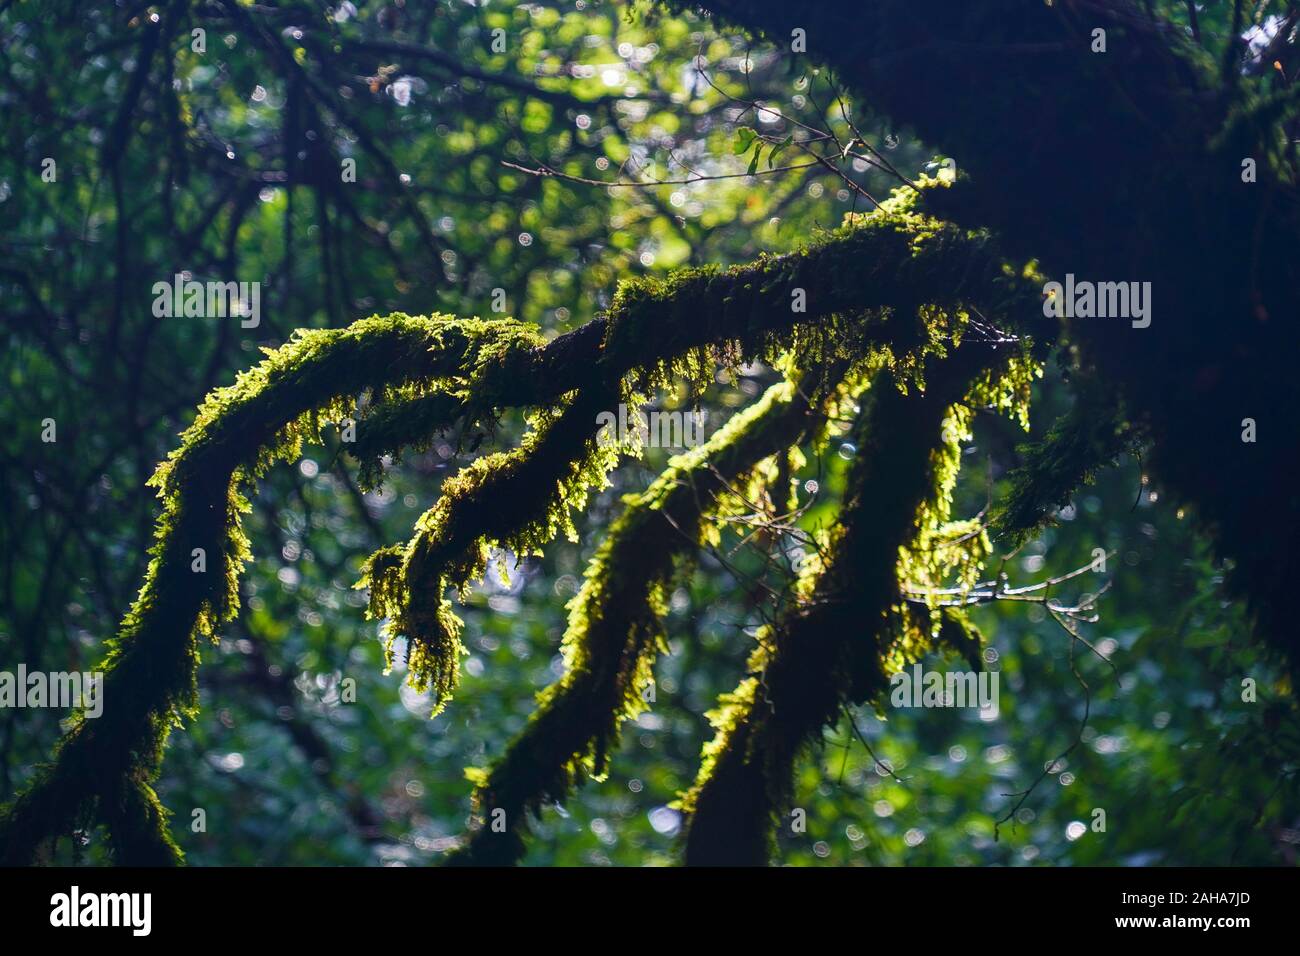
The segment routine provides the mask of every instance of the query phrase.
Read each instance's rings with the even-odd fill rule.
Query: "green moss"
[[[152,790],[170,730],[195,712],[199,640],[215,638],[220,625],[238,611],[237,575],[251,555],[240,517],[250,509],[244,491],[276,461],[296,458],[304,441],[316,439],[323,424],[351,414],[357,395],[367,392],[384,399],[478,372],[535,337],[517,322],[396,315],[362,320],[345,329],[301,332],[227,387],[209,394],[177,447],[149,480],[163,502],[144,582],[98,669],[105,672],[103,695],[114,703],[95,721],[79,721],[62,741],[53,759],[7,809],[0,827],[0,858],[9,863],[30,861],[43,841],[98,819],[108,824],[114,856],[122,863],[179,862],[180,853],[166,830],[165,815]],[[203,565],[196,564],[195,549],[203,551]]]
[[[716,734],[704,749],[697,781],[677,804],[690,816],[685,857],[689,864],[761,865],[769,861],[776,827],[791,797],[793,767],[800,754],[819,739],[822,729],[837,722],[846,704],[869,701],[885,687],[890,655],[897,653],[900,559],[905,567],[927,566],[935,558],[917,559],[916,538],[947,518],[951,489],[960,460],[957,449],[969,411],[952,408],[964,395],[998,393],[1011,356],[968,344],[948,350],[936,350],[906,385],[891,370],[881,370],[867,395],[853,432],[857,449],[839,522],[823,550],[825,562],[810,562],[795,590],[800,599],[771,626],[760,632],[744,678],[710,715]],[[929,643],[935,635],[929,629],[908,639]],[[971,561],[953,556],[938,561]],[[1017,380],[1004,388],[1020,388]]]
[[[793,254],[760,257],[751,263],[726,269],[707,267],[678,270],[664,278],[645,277],[621,283],[610,308],[602,362],[635,369],[631,382],[640,391],[684,381],[700,388],[711,381],[717,366],[734,367],[759,358],[773,364],[784,354],[798,354],[807,367],[860,358],[885,344],[898,356],[915,355],[920,347],[936,343],[935,324],[920,312],[923,304],[955,316],[975,301],[986,314],[1015,315],[1014,306],[1032,302],[1034,281],[1021,270],[1009,268],[988,233],[961,229],[921,212],[915,189],[897,189],[880,208],[868,214],[846,217],[845,225]],[[947,188],[933,180],[921,181],[923,194]],[[801,295],[806,312],[793,311]]]
[[[1056,421],[1043,440],[1021,447],[1022,463],[1008,474],[1010,489],[995,506],[991,521],[992,529],[1012,547],[1017,547],[1048,523],[1057,508],[1066,505],[1080,486],[1092,480],[1099,470],[1113,463],[1123,452],[1134,450],[1142,443],[1142,431],[1131,424],[1115,394],[1103,388],[1094,379],[1078,379],[1075,403],[1068,413]]]
[[[561,533],[576,541],[572,513],[583,508],[590,490],[606,485],[608,471],[617,461],[618,449],[597,442],[597,413],[612,407],[619,395],[616,385],[598,385],[579,391],[562,411],[547,411],[536,417],[535,426],[518,449],[479,458],[443,484],[440,500],[417,521],[415,534],[404,549],[384,548],[369,559],[357,588],[370,588],[369,616],[386,620],[388,666],[392,668],[395,639],[405,637],[409,685],[436,694],[435,715],[448,703],[459,679],[459,660],[466,652],[460,637],[462,624],[446,594],[450,587],[463,592],[484,573],[491,548],[502,548],[521,556],[540,553],[543,546]]]
[[[490,769],[466,772],[477,788],[476,804],[482,816],[497,808],[506,811],[507,833],[481,828],[457,862],[514,863],[522,854],[526,815],[548,801],[562,800],[583,777],[603,778],[622,723],[644,712],[656,654],[665,650],[663,627],[668,589],[675,574],[704,542],[717,539],[719,518],[728,509],[727,488],[760,470],[763,462],[820,434],[828,417],[856,394],[860,376],[846,375],[844,362],[772,386],[759,400],[735,416],[702,445],[676,457],[645,492],[625,498],[626,508],[611,528],[588,567],[582,588],[569,605],[569,623],[562,643],[566,674],[539,696],[538,709],[502,759]]]
[[[366,483],[378,481],[383,459],[456,423],[490,426],[503,407],[532,407],[534,428],[519,448],[482,457],[443,485],[443,494],[404,547],[386,547],[368,561],[364,575],[373,615],[388,618],[389,637],[406,636],[411,682],[446,704],[457,682],[461,626],[447,593],[481,576],[491,547],[536,553],[559,533],[574,535],[571,513],[602,483],[618,452],[595,442],[597,413],[670,382],[684,380],[699,390],[712,380],[717,366],[795,355],[810,369],[890,369],[900,380],[921,388],[928,357],[939,357],[955,344],[976,302],[985,313],[1000,316],[1033,297],[1025,271],[1006,266],[987,234],[953,228],[917,211],[914,196],[899,194],[883,208],[789,256],[765,256],[748,266],[681,271],[664,280],[634,280],[620,285],[609,314],[589,331],[544,344],[534,329],[511,320],[373,317],[341,330],[306,331],[209,396],[151,482],[162,504],[144,584],[108,648],[105,695],[118,703],[93,724],[81,722],[64,739],[53,761],[9,808],[0,824],[0,857],[9,862],[29,861],[45,839],[98,819],[108,824],[117,858],[124,862],[180,860],[153,789],[169,731],[195,711],[195,676],[201,639],[212,639],[238,608],[238,573],[252,555],[240,519],[249,510],[247,491],[274,463],[297,458],[304,442],[319,440],[322,426],[356,416],[361,439],[357,449]],[[743,484],[786,474],[797,444],[812,437],[805,416],[775,412],[797,405],[788,393],[743,416],[705,449],[676,460],[647,496],[634,503],[600,555],[572,611],[565,647],[571,677],[546,696],[530,734],[535,742],[560,727],[534,774],[519,773],[512,805],[533,806],[583,773],[603,774],[618,725],[639,707],[658,643],[665,591],[677,555],[685,549],[661,519],[681,510],[687,545],[710,541],[717,527],[679,489],[716,466]],[[495,797],[513,770],[484,782]],[[650,540],[655,547],[620,553],[621,543]],[[806,311],[795,311],[793,294],[806,296]],[[780,453],[788,465],[757,463]]]

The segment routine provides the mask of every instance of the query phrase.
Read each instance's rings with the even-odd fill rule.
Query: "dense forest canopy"
[[[95,712],[0,703],[0,858],[8,863],[1107,864],[1294,863],[1300,837],[1295,696],[1300,641],[1286,611],[1298,568],[1300,381],[1296,376],[1300,6],[1281,0],[1108,0],[709,2],[28,2],[0,3],[0,297],[4,304],[0,671],[104,673]],[[899,681],[929,672],[964,673],[980,707],[898,698]]]

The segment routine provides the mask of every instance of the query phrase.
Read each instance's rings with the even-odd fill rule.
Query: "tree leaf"
[[[774,145],[769,153],[767,166],[768,170],[773,168],[778,156],[785,148],[789,146],[793,139],[793,134],[790,134],[778,144]]]

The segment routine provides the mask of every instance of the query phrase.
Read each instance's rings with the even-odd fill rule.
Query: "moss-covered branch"
[[[914,0],[824,0],[812,5],[774,0],[673,0],[676,6],[701,6],[786,48],[796,26],[808,37],[808,57],[826,64],[868,103],[955,158],[964,175],[956,188],[927,194],[924,208],[949,221],[992,229],[1011,253],[1036,257],[1052,279],[1148,284],[1147,324],[1134,328],[1126,315],[1071,323],[1081,362],[1117,393],[1149,438],[1152,475],[1212,534],[1220,554],[1236,564],[1227,582],[1257,616],[1257,633],[1290,656],[1293,676],[1300,680],[1300,632],[1291,621],[1290,598],[1300,571],[1300,550],[1293,546],[1300,510],[1293,477],[1300,468],[1300,392],[1294,348],[1300,311],[1300,202],[1300,168],[1289,130],[1300,107],[1283,74],[1243,76],[1247,45],[1232,37],[1221,67],[1178,26],[1162,21],[1138,0],[1003,0],[995,5],[943,0],[927,5],[921,31]],[[1242,440],[1246,418],[1258,425],[1258,439]]]
[[[618,447],[602,445],[597,439],[599,413],[612,407],[621,395],[617,383],[599,383],[579,390],[561,413],[547,413],[518,449],[482,457],[443,484],[440,500],[417,521],[416,534],[406,546],[382,549],[370,558],[358,587],[370,588],[369,616],[386,620],[388,662],[392,666],[394,639],[407,638],[408,681],[418,690],[434,690],[436,715],[447,703],[458,682],[460,658],[466,651],[459,637],[462,625],[445,593],[453,587],[463,591],[484,573],[491,547],[501,547],[521,556],[537,553],[560,532],[576,540],[571,512],[582,510],[590,489],[606,484],[606,472],[617,462]]]
[[[113,853],[120,863],[148,865],[179,861],[181,854],[166,831],[164,811],[152,790],[169,730],[193,714],[196,703],[195,677],[201,638],[213,638],[220,624],[238,611],[237,576],[251,555],[240,517],[249,508],[243,491],[275,461],[296,457],[304,440],[316,437],[322,423],[349,415],[358,393],[395,394],[469,369],[531,334],[516,323],[395,316],[363,320],[344,330],[302,332],[231,385],[209,395],[175,450],[150,479],[163,503],[144,583],[110,645],[104,665],[103,714],[95,720],[80,720],[61,743],[54,758],[6,811],[0,830],[0,860],[7,863],[29,862],[42,842],[98,820],[108,824]]]
[[[485,819],[498,810],[504,811],[505,829],[479,828],[454,863],[508,865],[523,856],[527,816],[549,801],[561,801],[586,774],[602,780],[621,724],[644,711],[655,655],[664,649],[663,618],[666,612],[666,592],[679,568],[716,530],[708,521],[721,496],[764,461],[812,439],[825,425],[828,409],[856,393],[856,386],[843,383],[844,363],[771,386],[760,400],[736,415],[706,443],[677,457],[646,491],[631,496],[588,567],[583,587],[570,605],[569,625],[563,640],[566,675],[539,696],[539,708],[492,769],[476,773],[476,809]]]
[[[922,302],[958,312],[973,303],[994,315],[1024,305],[1027,277],[1005,265],[986,235],[950,227],[918,213],[909,193],[797,253],[728,269],[689,269],[659,281],[639,280],[621,285],[607,316],[546,345],[534,329],[510,320],[375,317],[341,330],[305,331],[205,401],[179,446],[151,479],[163,503],[145,582],[108,650],[104,717],[73,727],[54,757],[7,810],[0,826],[0,860],[30,861],[41,842],[97,820],[109,823],[115,857],[126,863],[176,862],[181,856],[165,830],[165,813],[152,790],[169,730],[193,713],[199,643],[238,610],[237,573],[251,555],[241,524],[246,489],[276,461],[294,458],[325,422],[351,416],[363,396],[382,413],[362,426],[365,454],[390,452],[420,441],[456,420],[491,421],[505,407],[539,408],[539,429],[519,450],[482,459],[451,480],[407,549],[380,552],[369,567],[376,613],[394,615],[396,630],[414,636],[410,661],[416,681],[435,685],[443,701],[455,682],[458,624],[444,597],[446,585],[463,585],[480,573],[489,542],[526,553],[568,525],[568,506],[604,475],[609,456],[592,448],[596,412],[637,390],[682,377],[701,385],[717,361],[729,364],[794,350],[810,365],[854,360],[877,348],[901,357],[933,345],[934,330]]]
[[[996,355],[969,344],[945,360],[928,363],[924,387],[902,392],[892,373],[883,373],[868,391],[853,434],[857,452],[841,514],[824,569],[811,566],[800,582],[800,600],[791,612],[763,632],[749,663],[749,675],[712,716],[718,734],[707,747],[697,783],[681,802],[689,817],[685,861],[692,865],[765,865],[771,857],[774,831],[791,795],[793,768],[799,753],[819,739],[822,728],[837,722],[846,703],[864,701],[885,687],[885,658],[898,592],[899,551],[920,532],[924,508],[945,482],[942,465],[957,440],[951,429],[941,440],[941,427],[984,363],[1001,364]]]

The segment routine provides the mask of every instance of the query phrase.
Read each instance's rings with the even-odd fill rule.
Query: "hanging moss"
[[[1057,509],[1067,504],[1080,486],[1091,481],[1099,470],[1113,463],[1123,452],[1135,450],[1142,443],[1142,431],[1131,425],[1114,393],[1104,389],[1093,378],[1076,380],[1076,401],[1068,413],[1057,420],[1042,441],[1021,447],[1022,463],[1008,474],[1010,489],[995,506],[991,522],[994,529],[1012,547],[1017,547],[1048,523]]]
[[[602,360],[617,368],[634,368],[633,385],[643,391],[683,381],[700,388],[710,382],[717,365],[734,366],[758,359],[774,363],[783,354],[798,354],[808,367],[837,360],[858,360],[876,347],[888,345],[898,357],[913,354],[932,341],[935,325],[919,312],[922,305],[954,312],[975,301],[986,314],[1009,314],[1014,303],[1022,312],[1034,277],[1009,266],[987,232],[961,230],[921,212],[916,189],[896,189],[878,210],[846,218],[845,225],[797,252],[782,256],[761,256],[751,264],[724,269],[705,267],[677,270],[665,278],[644,277],[621,283],[610,309]],[[919,184],[923,193],[946,190],[946,184],[924,178]],[[1035,322],[1033,314],[1022,314],[1023,321]],[[793,311],[801,300],[806,312]]]
[[[853,433],[856,452],[839,524],[826,550],[828,561],[805,568],[797,591],[803,599],[774,626],[761,630],[744,679],[710,716],[717,733],[706,747],[696,784],[678,803],[689,816],[685,862],[697,865],[765,865],[771,857],[773,834],[790,799],[796,757],[819,738],[822,728],[837,722],[846,703],[867,701],[884,688],[898,599],[899,554],[933,518],[945,516],[960,429],[941,430],[945,419],[952,420],[952,405],[987,377],[986,367],[1006,369],[1006,357],[969,344],[943,358],[933,357],[924,370],[925,386],[901,390],[893,373],[883,371],[868,393]]]
[[[865,358],[921,385],[920,355],[941,354],[970,304],[997,316],[1025,300],[1028,274],[1005,265],[986,234],[949,227],[916,211],[914,196],[899,194],[876,215],[855,220],[801,252],[726,270],[684,270],[663,281],[637,280],[622,284],[607,317],[546,345],[533,328],[508,320],[376,316],[341,330],[305,331],[205,400],[177,448],[150,479],[163,503],[144,583],[108,650],[104,693],[116,703],[99,721],[78,723],[0,822],[0,860],[29,861],[43,840],[97,820],[108,823],[114,853],[122,863],[180,860],[151,783],[157,776],[168,732],[194,711],[199,646],[238,610],[237,574],[252,554],[241,524],[251,484],[277,461],[290,460],[329,423],[359,416],[364,480],[377,482],[383,460],[457,422],[491,424],[504,407],[534,407],[534,430],[518,450],[485,456],[444,484],[442,499],[423,517],[407,547],[381,549],[366,566],[372,613],[391,618],[390,635],[406,635],[412,682],[435,692],[442,707],[456,684],[460,624],[445,593],[481,576],[490,546],[531,554],[560,532],[573,533],[570,514],[603,480],[616,452],[595,445],[595,413],[675,379],[703,387],[719,362],[730,365],[791,351],[810,366],[838,368]],[[635,656],[617,675],[590,740],[553,763],[565,777],[582,765],[602,771],[617,722],[629,712],[627,690],[648,676],[646,658]],[[641,601],[646,613],[612,629],[648,647],[663,600],[655,577]],[[596,665],[576,638],[569,650],[575,674]],[[594,604],[572,622],[575,632],[596,630]],[[795,294],[806,295],[806,312],[793,308]],[[598,581],[587,594],[594,603],[602,586]],[[953,316],[946,333],[935,318]]]
[[[607,484],[607,472],[617,462],[618,448],[598,443],[597,414],[614,406],[620,394],[616,385],[604,384],[580,390],[562,412],[544,412],[518,449],[480,458],[443,484],[440,500],[416,522],[416,534],[404,549],[383,548],[367,562],[358,588],[370,588],[369,616],[388,620],[385,628],[388,668],[394,665],[394,641],[405,637],[409,685],[420,691],[432,690],[435,696],[434,715],[446,706],[459,680],[459,659],[467,652],[460,638],[462,624],[445,592],[451,587],[463,592],[485,572],[491,547],[501,547],[519,556],[536,554],[560,532],[576,541],[572,512],[582,510],[590,490]]]
[[[701,0],[697,5],[786,45],[793,27],[826,38],[816,53],[843,83],[899,126],[956,158],[963,174],[957,188],[928,193],[924,208],[953,223],[991,229],[1008,252],[1037,258],[1051,277],[1150,283],[1150,326],[1135,328],[1122,318],[1069,323],[1078,364],[1117,394],[1151,442],[1145,462],[1169,499],[1187,506],[1222,558],[1231,560],[1226,593],[1244,599],[1259,638],[1289,656],[1293,679],[1300,679],[1300,631],[1290,622],[1290,597],[1300,573],[1300,551],[1293,544],[1300,502],[1293,478],[1300,466],[1300,377],[1295,375],[1294,317],[1300,314],[1300,203],[1296,203],[1297,161],[1291,129],[1300,88],[1272,70],[1259,77],[1243,75],[1247,45],[1233,39],[1221,63],[1213,62],[1184,29],[1131,3],[1007,0],[995,5],[948,1],[926,18],[924,42],[917,42],[916,4],[908,0],[831,0],[801,5],[769,0]],[[1247,417],[1260,425],[1259,441],[1241,440]],[[1106,37],[1107,53],[1092,53],[1094,30]],[[973,66],[997,61],[971,84]]]
[[[948,636],[957,639],[953,626],[968,627],[954,616],[940,613],[941,590],[952,588],[971,589],[982,577],[993,548],[984,519],[952,520],[952,498],[961,467],[961,444],[974,438],[969,429],[976,407],[1002,412],[1028,431],[1030,390],[1033,379],[1041,375],[1041,367],[1025,348],[980,372],[962,400],[950,408],[941,426],[941,439],[930,455],[929,469],[933,482],[932,494],[918,506],[911,540],[900,548],[896,579],[909,591],[924,595],[921,607],[900,595],[888,612],[890,626],[880,642],[880,654],[886,673],[893,673],[916,661],[943,640],[942,629],[950,628]]]
[[[8,807],[0,824],[0,860],[10,863],[30,862],[42,842],[98,819],[108,824],[112,851],[119,862],[145,865],[180,861],[180,852],[165,829],[165,814],[152,789],[169,731],[194,713],[200,639],[214,639],[222,622],[238,611],[237,577],[243,563],[252,558],[240,518],[250,508],[243,491],[276,461],[297,457],[303,441],[316,438],[323,423],[349,415],[358,393],[392,396],[479,367],[532,335],[518,323],[397,315],[363,320],[346,329],[301,332],[230,386],[208,395],[177,448],[150,478],[163,502],[143,586],[107,650],[103,695],[111,704],[96,721],[78,721],[60,744],[51,764],[40,769],[24,792]]]
[[[451,392],[438,388],[410,398],[399,398],[373,407],[358,426],[356,440],[347,447],[349,454],[359,463],[358,484],[364,490],[375,490],[381,485],[386,459],[397,462],[404,451],[411,450],[419,452],[429,450],[436,435],[464,421],[467,409],[466,402]]]
[[[678,456],[645,492],[625,498],[626,507],[591,560],[582,588],[570,604],[569,624],[562,642],[565,676],[539,696],[538,708],[523,731],[490,770],[466,772],[477,788],[476,807],[483,818],[504,809],[507,831],[480,828],[456,863],[515,863],[522,855],[526,817],[547,802],[562,800],[585,775],[603,780],[621,723],[644,712],[656,653],[666,650],[663,625],[669,587],[678,567],[706,540],[717,538],[717,515],[726,509],[727,486],[733,487],[775,455],[817,437],[829,414],[858,392],[860,375],[844,375],[844,362],[771,386],[762,398],[735,416],[705,443]]]

